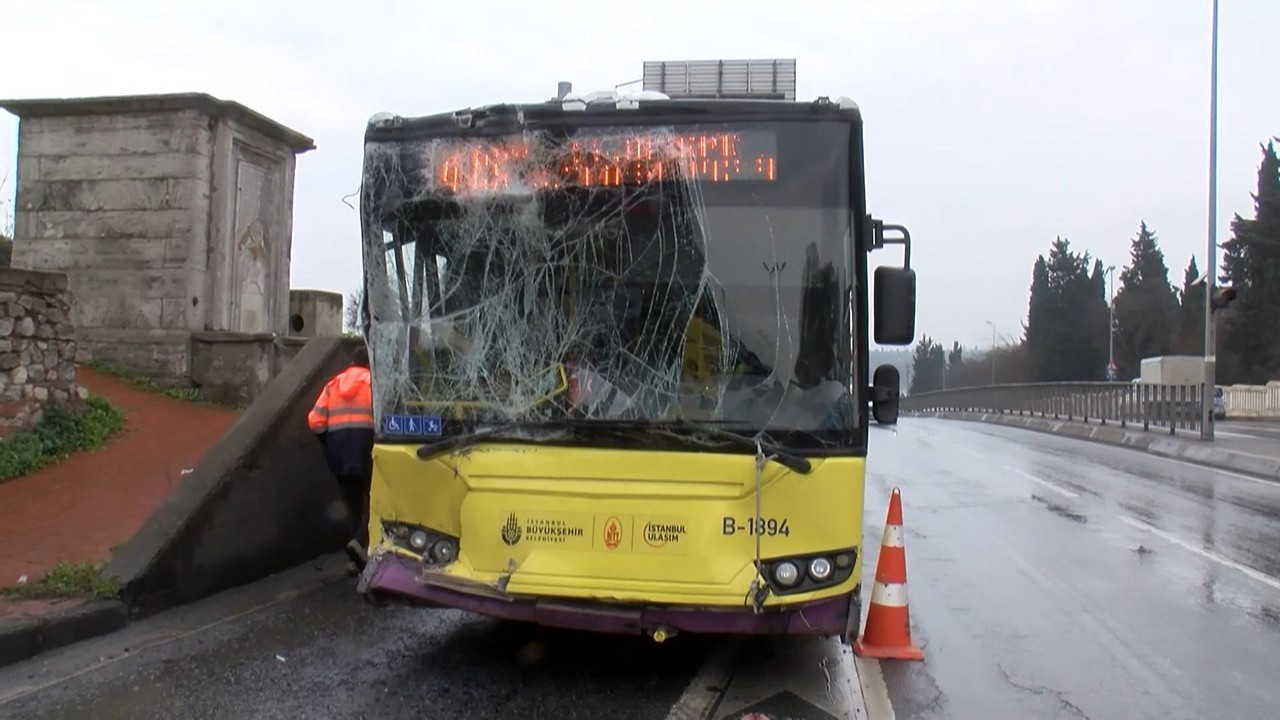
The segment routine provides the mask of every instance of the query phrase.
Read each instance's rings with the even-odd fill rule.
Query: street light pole
[[[1109,304],[1109,351],[1108,374],[1113,375],[1107,379],[1115,380],[1112,368],[1115,368],[1114,357],[1114,300],[1115,296],[1114,277],[1115,265],[1110,265],[1107,270],[1111,277],[1111,286]]]
[[[1215,370],[1215,343],[1212,305],[1216,271],[1216,195],[1217,151],[1218,37],[1218,0],[1212,0],[1211,85],[1209,164],[1208,226],[1205,305],[1204,303],[1204,384],[1202,394],[1201,421],[1201,439],[1210,440],[1214,438],[1212,411],[1212,399],[1216,385]]]
[[[991,385],[996,386],[996,329],[994,323],[988,320],[986,324],[990,325],[992,329],[992,335],[991,354],[992,366]]]

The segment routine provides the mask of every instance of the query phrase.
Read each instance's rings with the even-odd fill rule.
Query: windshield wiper
[[[787,468],[802,474],[809,474],[812,470],[812,464],[810,460],[802,456],[783,449],[774,444],[720,428],[682,419],[677,421],[680,426],[685,427],[692,431],[707,433],[716,437],[731,441],[746,449],[758,449]]]
[[[523,427],[528,427],[530,423],[507,423],[456,435],[428,444],[420,446],[417,451],[417,457],[422,460],[426,460],[436,455],[504,432]]]
[[[771,443],[714,426],[685,419],[665,420],[589,418],[549,421],[549,425],[565,427],[596,427],[625,430],[668,430],[677,429],[692,433],[704,433],[713,437],[729,441],[745,449],[762,451],[771,459],[796,472],[807,474],[812,471],[812,463],[806,458],[783,449]]]

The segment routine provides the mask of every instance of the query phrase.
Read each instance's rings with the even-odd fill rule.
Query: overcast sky
[[[841,2],[537,2],[374,2],[290,2],[94,2],[0,0],[7,51],[0,96],[14,98],[201,91],[244,104],[315,139],[318,149],[300,157],[296,184],[292,285],[348,292],[359,283],[358,217],[340,198],[358,189],[364,124],[373,113],[424,114],[491,102],[545,100],[563,79],[586,91],[638,79],[645,59],[797,58],[799,97],[850,95],[862,106],[866,125],[868,198],[873,215],[911,228],[919,280],[918,329],[944,341],[984,347],[991,343],[988,319],[1010,338],[1021,334],[1033,261],[1060,234],[1110,264],[1122,265],[1141,219],[1157,231],[1177,285],[1192,253],[1203,267],[1206,240],[1210,0],[845,0]],[[1280,133],[1280,95],[1274,61],[1280,4],[1277,0],[1222,0],[1220,34],[1219,242],[1227,238],[1232,213],[1251,215],[1260,143]],[[18,119],[0,111],[0,176],[11,201]],[[896,249],[873,254],[873,263],[897,262]]]

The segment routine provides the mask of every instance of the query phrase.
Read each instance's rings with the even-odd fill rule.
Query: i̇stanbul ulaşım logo
[[[501,537],[504,543],[510,546],[517,544],[521,538],[521,530],[516,516],[513,512],[508,518],[501,530]]]

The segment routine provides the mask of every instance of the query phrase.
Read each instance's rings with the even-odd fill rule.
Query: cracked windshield
[[[774,122],[552,128],[480,138],[458,137],[372,142],[366,147],[366,255],[377,268],[368,286],[375,407],[379,414],[414,412],[441,419],[446,434],[477,423],[575,418],[710,422],[748,435],[766,433],[798,448],[851,443],[857,418],[852,402],[850,179],[848,129],[836,124]]]

